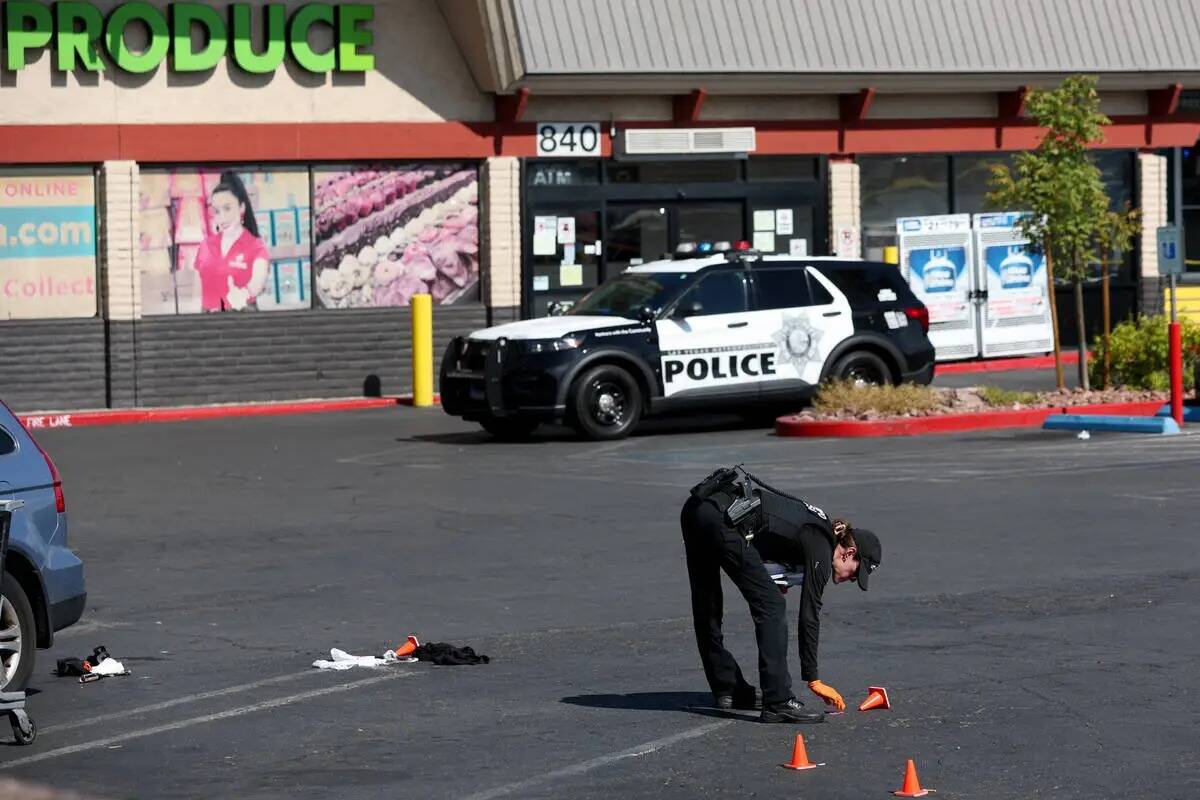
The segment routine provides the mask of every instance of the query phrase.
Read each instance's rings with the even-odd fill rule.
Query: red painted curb
[[[859,437],[904,436],[1024,427],[1040,427],[1048,416],[1061,413],[1082,414],[1123,414],[1139,416],[1153,416],[1162,405],[1161,401],[1098,404],[1038,409],[1009,410],[955,414],[936,417],[904,418],[872,421],[854,420],[820,421],[806,421],[792,415],[777,418],[775,427],[776,435],[792,437]]]
[[[261,417],[357,410],[413,404],[411,395],[398,397],[358,398],[335,400],[307,401],[165,408],[96,410],[92,411],[16,414],[23,425],[29,430],[148,423],[206,420],[239,417]],[[434,403],[440,402],[435,394]]]
[[[962,374],[984,372],[1021,370],[1046,369],[1054,369],[1054,358],[1052,354],[1045,356],[1038,356],[1007,358],[978,361],[954,362],[935,365],[935,374]],[[1064,366],[1075,365],[1079,362],[1078,352],[1063,352],[1061,359]]]

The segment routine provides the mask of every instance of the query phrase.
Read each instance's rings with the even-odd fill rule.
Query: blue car
[[[0,690],[17,690],[26,686],[34,667],[35,649],[51,647],[54,633],[75,623],[82,615],[86,600],[82,561],[68,548],[66,507],[60,475],[49,455],[42,449],[7,406],[0,402],[0,501],[21,500],[25,504],[13,513],[9,545],[0,592]]]

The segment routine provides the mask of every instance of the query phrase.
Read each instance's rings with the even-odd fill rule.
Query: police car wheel
[[[640,419],[642,398],[638,384],[629,373],[619,367],[608,365],[600,365],[589,370],[577,380],[573,388],[571,415],[574,426],[581,435],[594,440],[622,438],[632,432]]]
[[[540,424],[535,420],[498,418],[485,418],[479,422],[484,430],[497,439],[511,441],[524,439],[530,436]]]
[[[832,371],[832,377],[848,381],[860,386],[869,385],[894,385],[894,379],[891,370],[885,361],[876,354],[865,351],[856,351],[848,354],[839,359]]]

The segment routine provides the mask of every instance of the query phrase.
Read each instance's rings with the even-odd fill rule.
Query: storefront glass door
[[[606,279],[618,274],[629,266],[661,258],[674,252],[680,244],[725,241],[732,243],[745,237],[744,202],[687,201],[670,203],[612,203],[608,205],[605,245]]]
[[[602,247],[599,210],[574,208],[566,206],[541,206],[534,209],[533,222],[534,229],[531,254],[533,302],[532,307],[533,317],[547,316],[552,302],[569,305],[597,286],[603,280],[600,268]]]

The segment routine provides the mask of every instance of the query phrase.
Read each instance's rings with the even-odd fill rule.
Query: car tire
[[[34,668],[36,641],[35,619],[31,603],[19,582],[9,573],[5,572],[0,587],[0,673],[0,691],[17,691],[25,688]]]
[[[860,385],[895,385],[895,380],[891,369],[883,359],[874,353],[860,350],[849,353],[841,357],[835,364],[830,374],[831,378],[852,381]]]
[[[539,421],[517,418],[501,418],[489,417],[480,421],[481,427],[493,437],[502,441],[522,441],[528,439],[539,426]]]
[[[626,370],[614,365],[599,365],[588,370],[574,382],[571,392],[570,417],[572,424],[581,436],[593,440],[611,440],[627,437],[636,427],[642,414],[642,393],[637,382]]]

